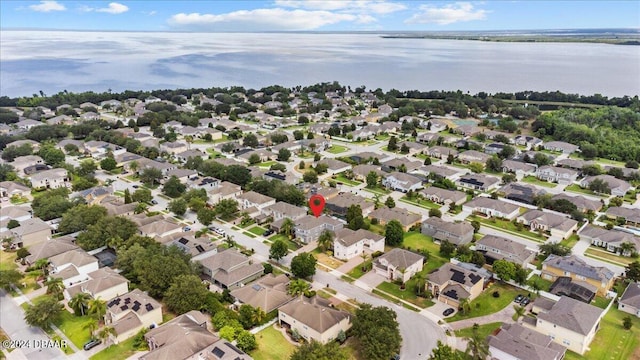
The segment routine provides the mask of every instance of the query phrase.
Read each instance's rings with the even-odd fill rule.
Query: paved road
[[[4,290],[0,289],[0,326],[7,334],[11,340],[30,340],[29,347],[25,347],[21,349],[16,349],[10,353],[9,359],[49,360],[56,359],[66,359],[66,355],[58,348],[44,348],[41,346],[36,346],[37,342],[46,343],[51,339],[39,328],[29,326],[23,319],[24,313],[13,298]]]

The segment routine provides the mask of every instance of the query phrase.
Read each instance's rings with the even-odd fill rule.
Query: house
[[[452,263],[447,263],[429,274],[427,281],[427,290],[439,301],[452,306],[458,307],[462,299],[467,299],[471,301],[481,294],[484,287],[484,278],[479,274],[476,271],[461,267]]]
[[[291,280],[284,274],[276,275],[272,274],[268,274],[253,282],[233,290],[229,293],[236,299],[236,303],[241,304],[247,304],[260,309],[267,313],[272,312],[295,298],[288,293],[288,286]]]
[[[73,243],[74,239],[68,236],[64,236],[44,241],[28,247],[29,255],[25,258],[27,265],[32,265],[40,259],[47,259],[60,254],[79,248],[78,246]]]
[[[160,219],[158,220],[139,227],[139,231],[140,235],[155,238],[160,238],[179,233],[183,232],[183,226],[177,222],[171,221],[167,219]]]
[[[181,153],[188,150],[188,144],[186,143],[175,141],[177,142],[167,142],[160,144],[160,151],[168,153],[172,155],[177,155],[175,154]]]
[[[321,160],[317,163],[327,165],[328,169],[327,173],[331,175],[343,172],[347,170],[351,169],[351,165],[345,162],[329,158],[328,158]]]
[[[520,183],[516,182],[511,182],[513,183],[508,183],[504,186],[498,189],[498,193],[500,193],[507,199],[520,202],[527,204],[533,204],[537,196],[543,195],[547,192],[533,185]]]
[[[543,144],[543,148],[547,150],[564,153],[565,154],[570,154],[578,150],[580,146],[578,146],[568,143],[560,141],[550,141],[552,142],[547,142]]]
[[[504,360],[527,360],[531,359],[542,360],[562,360],[566,352],[566,348],[554,342],[550,336],[541,334],[517,323],[509,324],[503,323],[497,333],[490,334],[487,340],[488,342],[491,359]]]
[[[24,185],[15,181],[2,181],[0,184],[0,198],[10,198],[15,196],[24,198],[31,199],[31,189]]]
[[[517,135],[514,139],[515,144],[520,146],[524,146],[528,149],[530,149],[534,148],[539,145],[542,144],[542,140],[538,138],[530,136],[522,135]]]
[[[190,232],[181,232],[172,234],[164,237],[156,238],[157,241],[167,246],[175,246],[187,254],[191,255],[193,257],[205,253],[217,253],[217,248],[216,244],[205,237],[195,237],[194,232],[188,231]]]
[[[567,159],[561,159],[556,162],[556,166],[558,166],[573,169],[575,170],[580,171],[586,166],[592,165],[595,164],[594,162],[577,159],[565,158]]]
[[[590,225],[588,225],[579,231],[580,238],[588,240],[592,245],[606,248],[609,252],[620,253],[626,256],[631,256],[631,250],[623,250],[623,244],[628,243],[634,245],[636,251],[640,250],[640,237],[632,235],[633,234],[618,230],[610,230]]]
[[[256,263],[250,258],[233,249],[228,249],[204,258],[200,259],[200,261],[206,280],[223,289],[234,289],[254,280],[263,275],[264,268],[262,264]]]
[[[565,199],[578,207],[576,208],[582,212],[593,211],[595,212],[600,210],[603,206],[602,202],[596,200],[592,200],[580,195],[569,195],[565,193],[560,193],[553,196],[552,199],[553,201],[557,201],[561,199]]]
[[[14,169],[16,173],[21,175],[25,173],[25,169],[30,168],[36,165],[45,165],[44,160],[40,156],[36,155],[26,155],[24,156],[19,156],[15,158],[10,164]]]
[[[377,274],[383,275],[388,280],[393,281],[398,280],[404,283],[406,282],[417,273],[421,271],[424,263],[424,257],[410,251],[398,248],[395,248],[373,260],[373,268]]]
[[[65,289],[65,298],[68,300],[74,297],[76,294],[81,292],[89,294],[94,299],[100,299],[107,301],[129,292],[128,284],[128,280],[124,277],[110,268],[108,267],[104,267],[88,273],[88,280]]]
[[[596,176],[590,176],[585,178],[580,182],[580,186],[584,188],[588,188],[591,182],[595,180],[600,180],[607,184],[611,192],[611,195],[622,197],[628,192],[632,185],[626,181],[618,179],[610,175],[598,175]]]
[[[307,215],[295,221],[295,225],[294,230],[296,239],[304,243],[309,243],[317,240],[321,233],[325,230],[335,232],[343,228],[343,222],[335,218],[324,215],[317,218],[315,216]]]
[[[577,280],[574,281],[571,277],[559,277],[549,286],[549,293],[558,296],[566,296],[583,302],[589,304],[594,298],[598,289],[594,286],[585,282]]]
[[[34,152],[35,152],[39,151],[40,147],[40,143],[36,141],[28,139],[23,139],[25,140],[19,140],[13,141],[7,144],[7,147],[14,147],[12,146],[19,147],[26,144],[30,144],[32,148]]]
[[[426,188],[420,192],[425,198],[433,202],[448,205],[454,204],[455,205],[461,205],[466,202],[467,198],[465,193],[460,191],[444,189],[433,186]]]
[[[194,170],[189,169],[177,168],[178,169],[173,169],[168,171],[161,182],[165,183],[164,182],[174,176],[182,183],[185,183],[191,179],[196,178],[198,177],[198,173]]]
[[[100,205],[106,208],[108,215],[119,216],[128,216],[133,215],[138,204],[137,202],[126,204],[120,198],[113,196],[108,196],[100,201]]]
[[[108,196],[113,195],[113,187],[97,186],[88,189],[79,191],[71,195],[72,198],[79,197],[83,199],[88,204],[98,204]]]
[[[538,312],[537,319],[525,318],[523,326],[550,337],[556,343],[566,347],[570,350],[582,355],[586,352],[598,329],[599,329],[600,321],[605,314],[605,310],[565,296],[563,296],[556,302],[540,297],[534,301],[534,307]],[[537,302],[543,304],[543,306],[536,306]]]
[[[293,220],[299,219],[307,214],[307,209],[303,208],[289,204],[281,201],[266,207],[262,210],[262,214],[268,217],[272,217],[274,221],[276,221],[285,218],[289,218]]]
[[[472,225],[466,221],[454,222],[445,221],[437,217],[430,217],[422,222],[421,233],[432,237],[436,241],[448,241],[457,246],[468,244],[473,240],[474,229]]]
[[[535,259],[536,252],[528,249],[525,245],[502,237],[491,235],[487,235],[476,242],[476,251],[480,251],[487,259],[489,264],[491,264],[496,260],[504,259],[519,265],[524,268]]]
[[[468,150],[458,154],[458,159],[461,163],[465,164],[469,164],[473,162],[479,163],[484,165],[491,156],[487,154],[474,150]]]
[[[439,135],[440,134],[434,133],[421,133],[416,137],[416,141],[420,143],[427,144],[433,142],[434,142],[438,139]]]
[[[54,168],[56,169],[47,170],[36,173],[30,176],[31,186],[36,189],[55,189],[65,187],[70,188],[71,186],[70,178],[66,169],[58,168]]]
[[[552,182],[556,182],[560,184],[569,184],[575,181],[578,176],[578,172],[570,169],[552,166],[543,166],[537,169],[536,173],[536,177],[542,180]]]
[[[394,207],[396,208],[389,208],[385,206],[375,210],[371,212],[368,216],[371,219],[375,218],[379,220],[379,224],[384,225],[390,221],[397,220],[402,226],[405,231],[407,231],[412,227],[417,224],[422,220],[422,216],[417,214],[412,213],[402,208]]]
[[[401,150],[403,146],[406,146],[409,150],[408,155],[410,156],[416,154],[420,154],[424,153],[427,149],[428,147],[425,145],[420,143],[409,141],[404,141],[400,143],[399,142],[398,146]]]
[[[576,231],[578,227],[578,223],[577,221],[555,213],[546,212],[536,209],[532,209],[517,217],[517,221],[525,225],[530,227],[531,231],[541,230],[550,233],[552,238],[561,239],[566,239],[572,235],[574,231]]]
[[[574,255],[562,257],[552,254],[543,262],[541,277],[544,279],[554,281],[560,276],[571,277],[573,280],[585,282],[596,287],[598,295],[605,296],[612,286],[613,286],[615,275],[612,271],[604,267],[595,267],[587,264],[585,261]]]
[[[74,249],[49,258],[49,265],[50,269],[49,276],[51,278],[62,278],[64,286],[67,288],[73,285],[88,279],[88,273],[98,270],[99,266],[98,259],[81,249]]]
[[[188,150],[181,152],[175,154],[175,159],[182,163],[186,163],[190,158],[197,159],[195,158],[207,159],[208,155],[198,150],[194,149],[192,150]]]
[[[207,191],[209,195],[209,204],[217,204],[220,200],[227,199],[235,199],[242,195],[242,190],[240,186],[226,181],[223,181],[216,187]]]
[[[349,158],[359,164],[372,163],[376,158],[380,162],[391,160],[393,157],[392,155],[388,154],[373,152],[360,152],[352,155]]]
[[[113,342],[117,344],[135,335],[144,328],[149,329],[151,326],[156,327],[163,321],[161,304],[144,292],[138,289],[134,290],[114,298],[107,303],[107,309],[105,317],[105,324],[115,329],[115,336],[112,337]]]
[[[351,326],[351,316],[348,312],[334,308],[329,301],[318,296],[307,298],[303,296],[286,304],[278,309],[278,323],[282,326],[289,329],[297,331],[300,336],[309,342],[313,340],[325,344],[336,339],[341,332],[346,332]]]
[[[518,216],[519,212],[519,207],[515,205],[498,200],[485,197],[477,197],[463,205],[463,211],[473,212],[478,212],[490,217],[497,217],[512,220]]]
[[[169,170],[178,169],[178,165],[168,162],[162,162],[145,158],[137,159],[138,164],[138,168],[137,173],[139,174],[147,168],[151,168],[159,170],[165,177]]]
[[[193,177],[187,180],[186,184],[189,189],[205,189],[206,191],[217,188],[220,185],[221,181],[215,178],[211,177]]]
[[[367,176],[370,172],[374,172],[379,177],[385,175],[385,172],[382,171],[379,166],[364,164],[355,166],[352,170],[355,179],[359,181],[365,182]]]
[[[462,172],[466,172],[466,170],[457,169],[457,168],[453,169],[445,166],[435,165],[427,165],[423,166],[418,170],[431,178],[438,179],[446,179],[444,178],[450,179]]]
[[[502,163],[502,171],[506,173],[506,172],[513,173],[519,178],[526,176],[533,175],[536,173],[537,167],[536,165],[514,160],[504,160]]]
[[[24,119],[14,124],[18,129],[25,130],[29,130],[34,127],[45,125],[43,122],[30,119]]]
[[[367,199],[358,195],[352,194],[347,192],[335,197],[329,199],[325,197],[326,203],[326,208],[329,212],[338,216],[346,216],[347,211],[350,206],[357,205],[361,208],[363,216],[367,216],[374,210],[375,204],[371,202],[367,201]]]
[[[239,202],[242,209],[248,209],[254,207],[259,210],[261,210],[267,207],[276,203],[275,199],[270,197],[253,191],[248,191],[237,197],[238,202]]]
[[[423,187],[422,183],[422,179],[416,176],[400,172],[392,172],[384,177],[381,182],[387,189],[391,189],[399,191],[406,193],[409,191],[417,191]]]
[[[500,183],[500,179],[496,177],[479,174],[475,174],[466,174],[460,177],[456,182],[457,185],[464,188],[488,192],[498,187]]]
[[[28,247],[40,243],[49,239],[52,234],[52,230],[50,226],[39,218],[30,218],[20,222],[19,226],[9,230],[13,238],[12,243],[20,247]]]
[[[419,161],[411,161],[406,158],[393,158],[393,159],[385,161],[381,163],[381,169],[386,172],[397,172],[403,169],[407,172],[411,172],[421,167],[423,163]]]
[[[144,337],[149,347],[149,351],[138,359],[151,360],[178,359],[205,359],[208,348],[220,339],[208,330],[208,316],[199,311],[193,310],[190,312],[180,315],[166,323],[145,333]]]
[[[356,231],[346,228],[336,231],[333,246],[334,257],[343,260],[348,260],[364,253],[384,252],[385,241],[385,237],[374,233],[370,231],[362,229]]]
[[[640,317],[640,284],[631,282],[627,287],[618,302],[618,310]]]
[[[638,227],[640,224],[640,212],[638,208],[618,207],[609,207],[606,212],[606,216],[611,219],[616,219],[621,218],[625,220],[627,224],[632,225]]]

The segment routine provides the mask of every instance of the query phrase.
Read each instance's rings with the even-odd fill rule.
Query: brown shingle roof
[[[329,307],[329,301],[316,296],[310,299],[303,297],[296,299],[281,307],[279,311],[303,324],[308,326],[320,333],[323,333],[345,319],[350,319],[350,314],[344,311]]]
[[[587,335],[599,320],[604,310],[599,308],[568,297],[562,296],[552,307],[548,312],[539,314],[538,318],[556,325],[583,335]]]

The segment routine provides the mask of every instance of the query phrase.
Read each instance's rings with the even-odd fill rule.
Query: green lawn
[[[405,289],[401,289],[399,284],[392,283],[388,282],[384,282],[377,286],[377,289],[384,291],[390,294],[395,296],[400,299],[407,301],[421,308],[431,307],[434,303],[430,300],[422,297],[418,297],[415,292],[416,281],[412,279],[405,284]]]
[[[633,326],[630,330],[625,330],[622,325],[624,318],[629,315],[612,306],[612,309],[605,315],[600,324],[600,328],[590,346],[591,350],[582,357],[576,354],[568,352],[566,359],[613,360],[618,360],[637,359],[640,354],[640,319],[631,315]]]
[[[600,249],[592,246],[585,251],[586,254],[594,256],[608,260],[610,262],[618,264],[618,265],[626,267],[629,264],[636,260],[635,259],[628,257],[619,256],[604,249]]]
[[[362,271],[362,267],[364,267],[368,270],[371,266],[372,260],[368,260],[352,269],[351,271],[346,274],[355,279],[359,279],[361,277],[366,273]]]
[[[263,162],[258,164],[259,167],[266,167],[268,168],[277,163],[279,162],[275,161],[266,161],[268,162]]]
[[[295,346],[288,341],[279,330],[275,329],[272,325],[261,331],[256,334],[256,340],[258,345],[257,349],[250,354],[253,359],[258,360],[277,360],[288,359],[295,350]]]
[[[538,179],[534,176],[526,176],[521,180],[524,182],[541,186],[551,188],[553,188],[557,186],[557,184],[544,181]]]
[[[430,201],[429,200],[417,199],[416,198],[412,199],[407,198],[407,196],[405,196],[400,199],[401,202],[409,203],[422,208],[429,209],[438,209],[441,207],[440,205]]]
[[[334,144],[326,151],[333,154],[337,154],[348,151],[348,148],[344,146]]]
[[[260,236],[267,230],[259,226],[255,226],[251,228],[248,231],[253,234]]]
[[[439,255],[440,246],[433,241],[431,237],[422,234],[417,232],[409,232],[404,235],[403,246],[412,250],[427,250],[430,254],[429,258],[424,266],[423,271],[425,275],[438,268],[450,260]]]
[[[73,343],[76,347],[81,348],[84,344],[90,340],[90,334],[86,326],[92,319],[88,316],[76,316],[65,310],[61,314],[60,320],[55,323],[55,324]]]
[[[391,191],[378,185],[377,186],[373,188],[367,187],[364,188],[364,190],[375,194],[383,195],[387,195],[391,193]]]
[[[478,332],[482,338],[485,338],[493,333],[497,329],[503,324],[500,322],[495,322],[479,325]],[[472,333],[473,327],[470,327],[454,331],[457,337],[471,337]]]
[[[515,297],[519,294],[523,294],[525,291],[511,286],[507,284],[500,283],[498,282],[485,289],[483,293],[471,302],[471,311],[463,316],[460,311],[452,317],[446,319],[447,322],[451,322],[493,314],[512,304]],[[491,294],[495,291],[498,291],[500,295],[497,299]]]
[[[577,234],[573,234],[568,238],[561,241],[560,244],[569,248],[574,248],[572,247],[579,241],[579,237]]]
[[[529,229],[525,226],[523,231],[519,231],[514,224],[510,221],[501,219],[493,218],[488,219],[483,217],[472,215],[466,219],[470,221],[475,220],[486,226],[518,236],[522,237],[538,242],[542,242],[546,241],[546,238],[537,233],[526,230]]]
[[[17,257],[17,255],[15,251],[13,251],[9,252],[4,250],[0,250],[0,270],[10,270],[17,269],[18,265],[15,261]]]
[[[356,186],[362,184],[361,182],[354,180],[349,179],[344,176],[345,175],[339,174],[334,178],[337,182],[341,182],[349,186]]]
[[[533,281],[534,281],[539,285],[541,290],[545,291],[549,291],[550,287],[553,283],[553,281],[547,280],[542,278],[538,275],[534,275],[528,280]]]
[[[296,243],[289,239],[286,235],[282,234],[276,234],[269,238],[270,241],[274,242],[277,240],[281,240],[285,242],[290,250],[294,251],[298,249],[299,247]]]
[[[609,197],[605,193],[604,195],[596,193],[588,189],[585,189],[576,184],[571,184],[564,189],[567,191],[595,196],[605,197]]]
[[[131,338],[116,345],[112,345],[105,349],[90,357],[90,360],[121,360],[126,359],[134,354],[136,351],[134,348],[133,344],[135,336]]]
[[[602,309],[606,309],[609,304],[611,300],[601,296],[596,296],[592,302],[591,305],[597,306],[598,307]]]

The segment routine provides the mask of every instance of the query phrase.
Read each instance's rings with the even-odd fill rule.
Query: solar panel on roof
[[[124,305],[120,307],[121,311],[122,309],[123,311],[128,309],[128,305]]]
[[[225,352],[219,348],[217,347],[215,347],[212,351],[213,354],[218,358],[222,358],[225,354]]]
[[[197,245],[195,248],[197,249],[199,253],[205,252],[205,250],[201,245]]]
[[[138,311],[140,308],[140,304],[135,304],[132,308],[133,311]]]
[[[145,306],[146,310],[149,311],[153,310],[154,308],[152,304],[148,303]]]
[[[184,245],[185,245],[190,241],[186,240],[188,239],[182,238],[178,240],[178,242]]]
[[[452,280],[462,284],[466,283],[465,282],[465,277],[464,273],[457,270],[452,269],[450,270],[454,273],[453,274],[451,277]]]
[[[256,291],[257,291],[261,290],[261,286],[257,284],[252,285],[252,288]]]
[[[456,290],[449,290],[443,293],[443,294],[453,299],[458,299],[458,295]]]

